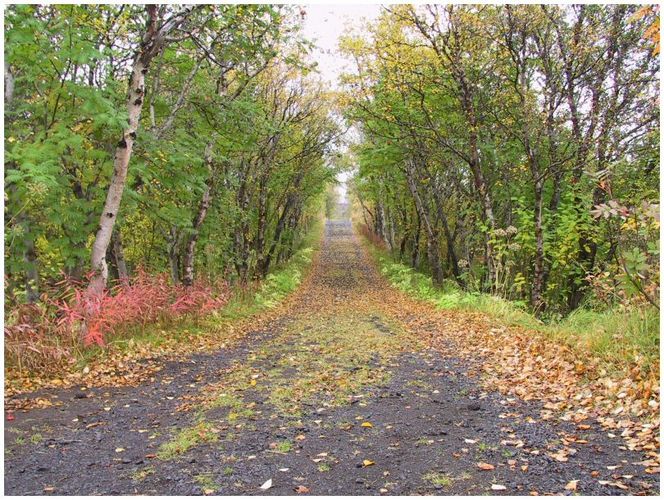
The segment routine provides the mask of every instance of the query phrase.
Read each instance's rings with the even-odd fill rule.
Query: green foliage
[[[657,103],[659,62],[642,36],[648,24],[635,15],[636,6],[606,6],[576,9],[562,6],[429,6],[400,5],[385,12],[362,32],[348,33],[340,47],[358,66],[343,76],[345,117],[361,130],[361,139],[351,152],[359,167],[350,185],[359,221],[404,261],[431,275],[437,288],[449,279],[468,292],[488,293],[529,305],[539,317],[560,318],[581,305],[610,308],[634,302],[657,303],[659,284],[656,245],[659,226],[635,214],[641,204],[655,207],[659,196],[659,114]],[[451,291],[442,303],[458,304],[461,295]],[[615,212],[609,217],[593,216],[604,205]],[[625,123],[638,123],[639,133],[629,132]],[[565,68],[572,59],[578,66],[570,75]],[[402,283],[406,277],[394,268],[395,279]],[[608,294],[609,280],[621,293]],[[417,293],[428,295],[427,286]]]
[[[139,267],[154,273],[170,271],[173,281],[188,280],[193,276],[246,282],[267,276],[274,266],[287,262],[323,205],[323,195],[336,173],[328,161],[338,126],[329,116],[330,102],[319,83],[310,75],[309,42],[301,38],[299,10],[289,6],[251,5],[216,5],[197,8],[180,28],[191,35],[166,45],[148,68],[141,114],[113,242],[106,256],[112,278],[120,277],[122,263],[132,276]],[[5,20],[6,74],[15,85],[5,109],[6,297],[9,306],[38,299],[37,292],[56,285],[64,274],[81,279],[87,271],[90,252],[113,171],[114,152],[128,120],[126,97],[131,62],[145,32],[146,9],[138,5],[16,5],[8,7]],[[290,289],[296,281],[273,276],[268,279],[274,289]],[[279,298],[267,290],[261,298],[270,303]],[[193,274],[185,262],[193,255]],[[179,7],[168,5],[167,16]]]

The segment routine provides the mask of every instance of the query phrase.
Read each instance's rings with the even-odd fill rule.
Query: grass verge
[[[543,333],[550,338],[568,345],[578,353],[595,355],[611,370],[625,369],[625,365],[636,366],[645,375],[659,371],[659,311],[653,307],[599,311],[578,309],[565,318],[556,322],[544,323],[526,310],[522,305],[492,295],[476,293],[466,293],[453,284],[437,288],[430,277],[394,260],[387,252],[367,242],[369,252],[378,264],[381,272],[393,286],[418,299],[431,302],[441,309],[479,311],[507,327],[518,327]]]
[[[322,221],[317,221],[302,241],[299,248],[288,261],[277,267],[261,281],[251,284],[245,288],[237,288],[231,300],[222,308],[203,318],[185,320],[167,325],[156,324],[146,328],[140,328],[126,332],[114,339],[110,340],[109,344],[123,350],[127,348],[135,349],[138,344],[146,344],[159,347],[185,342],[194,336],[222,331],[233,321],[249,318],[278,305],[301,284],[309,269],[314,253],[318,250],[323,228]]]

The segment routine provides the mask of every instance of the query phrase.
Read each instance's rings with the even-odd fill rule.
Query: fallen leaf
[[[266,490],[272,487],[272,479],[268,479],[261,487],[260,485],[260,489],[265,490]]]
[[[491,486],[491,490],[496,491],[503,491],[507,489],[506,486],[498,484],[492,484]]]
[[[363,422],[361,425],[361,427],[370,428],[374,427],[373,426],[370,422]]]
[[[116,453],[120,453],[124,451],[125,451],[125,449],[120,447],[118,448],[116,448],[115,451]]]
[[[467,444],[474,444],[478,441],[476,440],[468,439],[464,439],[464,442]]]
[[[572,480],[568,482],[565,487],[566,490],[575,491],[577,490],[577,487],[579,480]]]
[[[486,471],[495,469],[495,466],[491,464],[482,462],[478,463],[477,462],[477,466],[480,470],[484,470]]]
[[[310,492],[310,489],[307,487],[302,485],[298,485],[294,490],[296,493],[301,494],[305,494]]]
[[[289,468],[280,468],[279,471],[282,472],[288,472],[289,470]]]
[[[367,467],[370,466],[375,465],[375,462],[372,461],[367,459],[364,459],[362,463],[363,467]]]
[[[560,462],[567,462],[568,460],[568,454],[569,453],[564,450],[559,450],[558,452],[554,453],[549,453],[549,456]]]

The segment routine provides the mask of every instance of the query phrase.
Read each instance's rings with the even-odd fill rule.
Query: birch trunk
[[[212,142],[208,142],[205,151],[205,160],[208,170],[208,178],[206,184],[196,216],[193,222],[193,232],[188,241],[185,249],[184,264],[183,283],[187,286],[191,286],[194,281],[195,250],[201,226],[203,225],[212,202],[213,195],[212,190],[213,185]]]
[[[166,38],[169,33],[183,22],[193,9],[193,7],[186,7],[179,13],[173,16],[158,28],[158,9],[156,5],[148,5],[146,8],[148,15],[147,27],[139,51],[135,56],[129,81],[127,98],[128,126],[123,132],[123,136],[116,148],[114,160],[114,168],[99,225],[92,248],[91,265],[94,274],[88,287],[88,293],[93,296],[101,294],[106,286],[108,275],[106,255],[121,202],[134,143],[144,100],[145,88],[145,78],[151,61],[159,54],[166,44]]]

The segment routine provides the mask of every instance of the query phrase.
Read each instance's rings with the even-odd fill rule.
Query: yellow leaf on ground
[[[571,480],[573,481],[569,481],[565,487],[566,490],[575,491],[576,491],[579,480]]]

